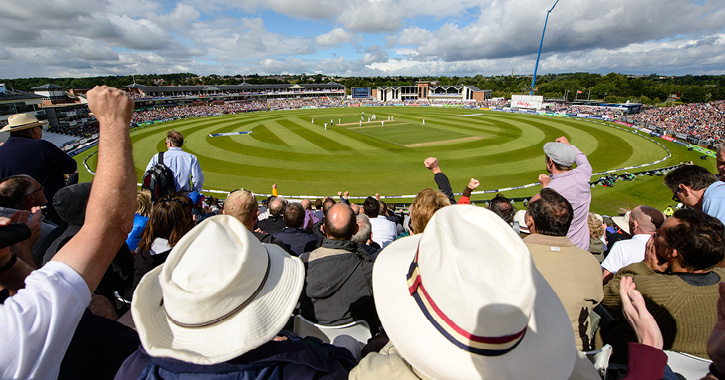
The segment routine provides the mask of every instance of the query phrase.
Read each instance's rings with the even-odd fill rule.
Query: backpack
[[[147,170],[143,176],[142,188],[150,190],[152,201],[156,201],[162,197],[175,191],[174,173],[163,163],[163,152],[158,152],[158,163]]]

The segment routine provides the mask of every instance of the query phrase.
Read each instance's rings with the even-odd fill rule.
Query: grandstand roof
[[[31,90],[40,90],[59,89],[63,89],[63,87],[52,84],[47,84],[40,86],[31,88]]]
[[[242,90],[246,91],[253,90],[290,89],[297,88],[317,88],[322,87],[343,89],[346,87],[341,84],[332,82],[322,84],[281,84],[259,85],[245,83],[234,85],[202,86],[204,85],[194,86],[147,86],[136,84],[128,85],[127,88],[137,88],[144,92],[176,92],[180,91],[185,92],[211,91],[230,90]]]
[[[467,87],[474,91],[482,91],[481,89],[475,86],[469,85],[464,86]]]
[[[5,101],[15,100],[34,99],[42,99],[43,96],[23,91],[19,90],[6,90],[6,93],[0,93],[0,102]]]

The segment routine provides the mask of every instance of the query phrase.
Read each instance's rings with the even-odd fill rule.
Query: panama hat
[[[231,216],[221,215],[208,218],[185,235],[172,250],[164,264],[152,270],[143,277],[134,294],[131,310],[143,347],[152,356],[167,357],[196,364],[216,364],[235,358],[273,339],[287,322],[298,300],[304,281],[304,267],[299,258],[291,256],[275,245],[262,244],[241,222]]]
[[[621,230],[629,235],[632,235],[631,230],[630,232],[629,222],[631,215],[631,211],[627,211],[623,216],[617,216],[611,217],[612,222],[620,228]]]
[[[514,221],[518,222],[519,226],[519,231],[523,233],[530,234],[530,232],[525,220],[526,210],[518,210],[514,216]]]
[[[395,241],[377,258],[373,271],[373,287],[377,311],[387,334],[396,349],[416,370],[434,379],[567,379],[572,372],[577,355],[570,321],[558,297],[536,268],[524,243],[500,217],[483,208],[467,205],[454,205],[437,210],[423,233]]]
[[[0,132],[12,132],[31,128],[49,123],[46,121],[39,121],[34,115],[25,113],[27,114],[17,114],[9,116],[8,120],[8,124],[0,130]]]

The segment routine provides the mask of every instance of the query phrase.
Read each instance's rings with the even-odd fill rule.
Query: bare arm
[[[66,244],[52,260],[66,263],[83,277],[91,291],[95,289],[116,253],[125,240],[132,227],[136,188],[136,177],[134,169],[129,132],[129,126],[133,109],[133,102],[123,91],[103,86],[96,87],[87,93],[89,107],[99,121],[100,125],[99,146],[97,174],[93,183],[87,208],[85,222],[79,233]]]

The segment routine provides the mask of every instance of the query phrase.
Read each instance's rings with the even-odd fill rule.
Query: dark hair
[[[677,250],[683,261],[683,266],[692,270],[702,270],[709,269],[725,259],[725,227],[720,220],[701,211],[692,209],[679,209],[674,212],[673,217],[678,219],[680,223],[665,230],[665,237],[668,245],[672,248]]]
[[[357,225],[355,214],[349,206],[342,204],[346,210],[344,211],[347,215],[347,219],[341,222],[333,223],[333,218],[327,216],[324,222],[324,231],[327,237],[334,240],[350,240],[355,233]]]
[[[283,217],[284,219],[285,226],[291,228],[302,228],[305,218],[305,211],[302,205],[299,203],[290,202],[285,208]]]
[[[323,215],[327,216],[326,215],[329,209],[336,204],[336,201],[333,199],[329,197],[326,197],[322,203]]]
[[[166,141],[170,143],[172,146],[176,147],[180,147],[184,144],[184,139],[183,134],[175,130],[169,130],[167,133],[166,137]]]
[[[374,197],[370,196],[365,199],[363,205],[364,212],[368,217],[372,218],[376,218],[378,216],[379,212],[380,205],[378,201]]]
[[[378,201],[380,206],[378,213],[380,215],[387,215],[387,206],[385,202],[381,200]]]
[[[528,212],[534,222],[536,232],[544,235],[555,236],[566,236],[573,219],[573,209],[569,201],[553,189],[547,188],[543,188],[539,194],[541,198],[529,203],[528,208]]]
[[[323,204],[321,199],[316,199],[314,203],[314,208],[317,210],[321,210]]]
[[[555,166],[557,170],[562,171],[568,171],[572,169],[572,166],[567,166],[557,163],[549,158],[551,157],[546,156],[547,160],[551,161],[551,163]]]
[[[17,175],[9,176],[0,180],[0,207],[17,208],[24,202],[26,196],[28,196],[33,190],[35,180],[31,176],[23,174]]]
[[[167,196],[158,200],[152,207],[150,216],[147,224],[143,231],[141,240],[138,247],[137,251],[142,253],[148,251],[156,238],[163,238],[168,240],[168,245],[172,247],[189,231],[194,227],[194,222],[191,211],[193,206],[192,202],[188,197],[172,196]]]
[[[717,181],[717,177],[705,168],[697,165],[683,165],[665,175],[664,184],[672,190],[678,188],[680,184],[686,185],[694,190],[698,190],[705,189],[713,183]]]
[[[510,224],[513,223],[514,217],[517,211],[515,207],[511,204],[509,199],[499,194],[491,200],[488,209],[496,214],[504,220],[505,222]]]

